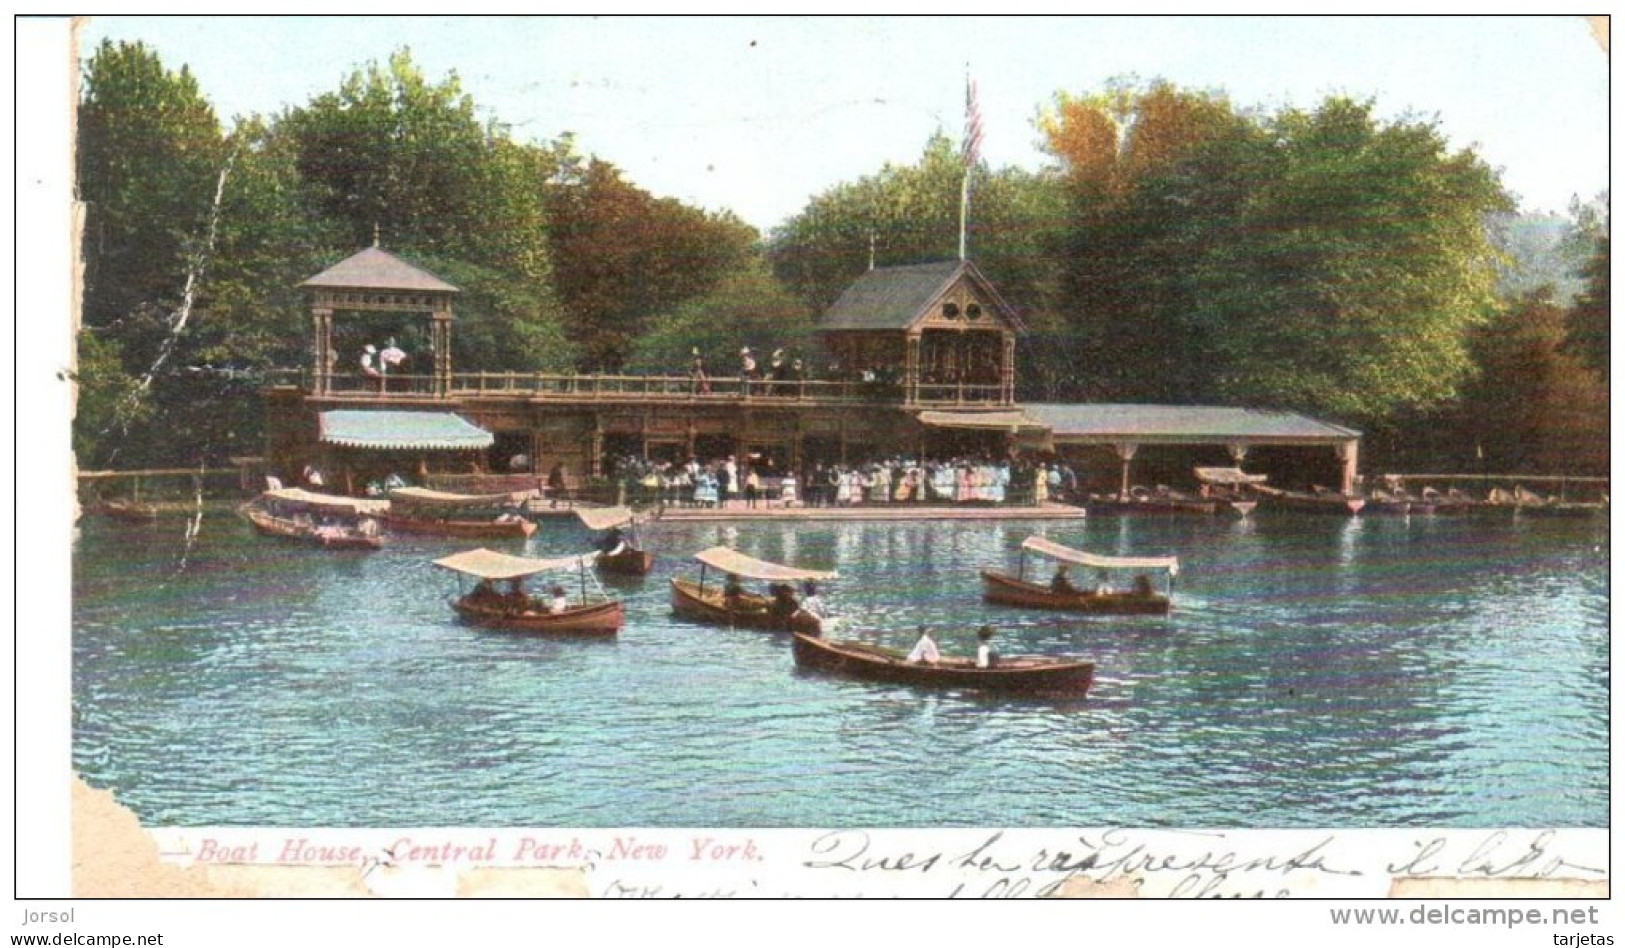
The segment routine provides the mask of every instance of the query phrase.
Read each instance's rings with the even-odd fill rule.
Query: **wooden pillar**
[[[1342,462],[1340,492],[1347,495],[1353,492],[1358,466],[1359,443],[1357,438],[1338,443],[1335,448],[1338,459]]]
[[[434,351],[431,390],[436,397],[445,397],[452,388],[451,322],[452,318],[451,305],[447,299],[431,315],[431,341]]]
[[[1016,339],[1014,334],[1006,332],[1003,336],[1001,367],[1000,371],[1002,402],[1007,405],[1014,404],[1015,374],[1015,357]]]
[[[918,382],[920,373],[920,334],[916,331],[908,334],[906,338],[904,389],[904,404],[913,404],[917,399]]]
[[[1138,445],[1131,443],[1121,443],[1114,446],[1116,452],[1122,463],[1121,472],[1121,480],[1119,496],[1119,501],[1125,501],[1129,498],[1130,480],[1130,468],[1131,462],[1137,452]]]
[[[598,475],[602,473],[601,469],[603,445],[603,432],[600,416],[594,413],[588,449],[588,475]]]
[[[333,373],[334,362],[332,344],[332,309],[324,307],[312,308],[313,334],[312,332],[311,367],[312,391],[317,394],[326,394],[331,391],[331,377]]]

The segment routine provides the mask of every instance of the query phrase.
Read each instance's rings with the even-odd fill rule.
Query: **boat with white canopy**
[[[298,488],[278,488],[265,492],[240,508],[240,513],[263,535],[296,540],[332,549],[379,549],[383,544],[377,521],[388,509],[389,501],[354,498],[309,491]]]
[[[672,578],[672,603],[674,613],[682,617],[713,624],[778,631],[796,631],[818,636],[822,631],[822,621],[801,608],[794,597],[794,582],[817,582],[837,578],[835,571],[805,569],[757,559],[723,546],[702,550],[693,557],[702,565],[699,581]],[[770,596],[746,592],[740,582],[742,578],[774,584]],[[708,570],[720,571],[727,578],[722,581],[707,584]]]
[[[638,519],[634,511],[622,506],[608,507],[579,507],[575,509],[577,517],[587,529],[605,533],[596,562],[597,569],[610,573],[639,576],[648,574],[653,567],[654,555],[640,548],[637,529]]]
[[[481,548],[434,560],[434,565],[479,580],[473,591],[463,594],[452,605],[465,620],[490,628],[548,634],[614,636],[624,624],[624,604],[605,595],[593,576],[596,595],[589,595],[588,582],[591,553],[546,559],[515,556]],[[553,587],[553,596],[533,597],[524,589],[524,580],[537,574],[576,572],[579,580],[579,597],[571,603],[563,584]],[[508,589],[499,591],[495,583],[507,581]],[[554,608],[556,600],[563,608]]]
[[[1023,541],[1020,565],[1015,576],[992,570],[982,570],[984,600],[991,603],[1023,607],[1109,614],[1165,614],[1170,611],[1173,581],[1180,567],[1176,556],[1107,556],[1074,549],[1038,536],[1032,536]],[[1026,560],[1029,552],[1050,558],[1063,564],[1049,583],[1032,582],[1026,576]],[[1064,570],[1068,564],[1099,570],[1104,578],[1092,588],[1080,588],[1072,585]],[[1130,570],[1138,573],[1132,584],[1124,590],[1113,589],[1107,577],[1114,571]],[[1165,591],[1157,592],[1149,578],[1154,571],[1166,575]]]
[[[536,523],[523,517],[524,505],[536,492],[512,492],[472,495],[445,492],[415,487],[401,487],[389,491],[390,507],[384,519],[392,530],[401,532],[472,538],[529,537],[536,529]]]

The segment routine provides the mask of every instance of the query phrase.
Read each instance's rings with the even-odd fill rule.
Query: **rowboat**
[[[1193,470],[1202,486],[1203,496],[1210,497],[1227,506],[1230,511],[1240,516],[1246,516],[1256,509],[1258,499],[1254,489],[1267,480],[1267,475],[1245,473],[1238,467],[1223,468],[1211,467],[1198,467]]]
[[[331,549],[380,549],[384,544],[383,538],[375,532],[365,533],[362,526],[333,524],[320,525],[297,519],[277,517],[265,511],[251,508],[244,511],[244,515],[260,534],[270,536],[301,541]]]
[[[596,568],[607,573],[640,576],[647,575],[653,567],[654,554],[639,548],[636,532],[637,518],[627,507],[583,508],[574,511],[584,526],[591,530],[607,532],[596,560]]]
[[[1178,573],[1178,559],[1172,556],[1138,557],[1111,557],[1081,551],[1032,535],[1023,541],[1020,565],[1016,576],[992,570],[981,570],[984,600],[991,603],[1021,607],[1103,614],[1166,614],[1170,612],[1173,579]],[[1161,570],[1167,577],[1166,594],[1153,590],[1149,577],[1143,571],[1129,590],[1115,590],[1102,583],[1093,590],[1074,588],[1063,582],[1066,567],[1058,568],[1056,579],[1047,585],[1030,581],[1024,576],[1027,551],[1050,557],[1062,563],[1083,566],[1103,571],[1114,569]]]
[[[530,633],[569,636],[614,636],[625,623],[624,604],[601,594],[589,598],[586,577],[591,554],[545,559],[514,556],[480,548],[435,560],[433,565],[480,580],[474,589],[451,602],[454,609],[466,622],[487,628]],[[543,600],[533,598],[524,591],[523,580],[540,573],[574,571],[580,575],[580,594],[578,600],[555,612]],[[509,584],[508,591],[499,591],[492,583],[506,580]],[[554,588],[562,597],[563,586]]]
[[[1154,489],[1138,486],[1131,488],[1126,497],[1096,495],[1091,497],[1086,506],[1090,514],[1108,515],[1128,513],[1133,514],[1195,514],[1210,515],[1218,512],[1220,505],[1216,500],[1192,496],[1175,491],[1165,486],[1160,485]]]
[[[1366,505],[1366,499],[1335,492],[1323,487],[1316,487],[1310,492],[1285,490],[1256,484],[1255,489],[1263,496],[1270,507],[1314,513],[1347,516],[1358,514]]]
[[[990,667],[980,668],[971,659],[943,658],[934,663],[908,662],[903,653],[856,641],[831,641],[797,632],[791,644],[795,663],[801,668],[853,678],[923,687],[978,690],[1021,695],[1084,695],[1092,684],[1095,666],[1091,661],[1037,657],[1002,657]]]
[[[450,493],[421,488],[403,487],[389,491],[390,507],[384,519],[392,531],[466,538],[528,538],[536,529],[536,524],[520,515],[532,492],[511,492],[477,495]]]
[[[1409,498],[1396,493],[1378,489],[1370,491],[1361,512],[1366,516],[1375,515],[1408,516],[1415,511],[1416,505]]]
[[[331,549],[377,549],[383,546],[383,538],[379,535],[378,520],[388,508],[389,501],[352,498],[308,491],[297,488],[280,488],[265,492],[239,509],[260,534],[296,540]]]
[[[794,631],[821,634],[823,622],[817,617],[798,608],[792,594],[775,597],[728,589],[738,577],[779,584],[825,580],[837,577],[836,572],[802,569],[755,559],[721,545],[696,553],[694,558],[702,565],[699,581],[672,578],[672,608],[676,615],[703,623],[776,631]],[[719,570],[731,578],[727,587],[720,583],[706,586],[707,567]]]
[[[93,511],[113,519],[128,522],[150,522],[158,519],[159,511],[155,505],[131,499],[114,499],[100,501],[93,507]]]

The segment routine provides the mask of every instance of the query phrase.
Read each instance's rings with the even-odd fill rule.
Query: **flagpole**
[[[967,260],[968,212],[970,194],[969,179],[978,159],[982,132],[981,116],[974,83],[971,77],[969,62],[966,66],[966,108],[965,125],[962,144],[962,157],[964,166],[961,187],[959,242],[959,260]]]
[[[959,241],[958,254],[961,261],[967,259],[967,224],[970,170],[967,165],[962,178],[960,201],[959,232]]]

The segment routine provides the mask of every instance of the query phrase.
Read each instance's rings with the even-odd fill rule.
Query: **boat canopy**
[[[838,575],[835,571],[820,571],[803,569],[762,561],[740,553],[724,546],[718,546],[701,551],[694,556],[700,562],[726,572],[752,579],[767,581],[787,581],[832,579]]]
[[[454,509],[499,509],[519,505],[528,498],[530,492],[511,492],[476,495],[466,495],[413,487],[395,488],[389,492],[389,497],[405,505]]]
[[[1073,549],[1034,535],[1023,542],[1023,548],[1069,563],[1095,568],[1154,569],[1166,569],[1172,575],[1178,575],[1178,558],[1173,556],[1133,557],[1116,557],[1093,554]]]
[[[1199,467],[1194,469],[1197,477],[1202,483],[1225,486],[1231,486],[1249,484],[1262,484],[1268,479],[1266,474],[1248,474],[1243,472],[1238,468]]]
[[[261,495],[261,499],[337,514],[364,515],[381,514],[390,508],[389,500],[354,498],[308,491],[298,488],[281,488],[268,491]]]
[[[576,508],[575,512],[582,523],[590,530],[606,530],[632,523],[635,518],[634,512],[624,506],[597,508]]]
[[[494,580],[511,579],[547,572],[582,568],[585,561],[590,560],[591,554],[542,559],[516,556],[481,548],[456,554],[434,561],[434,565],[457,572],[481,578]]]

